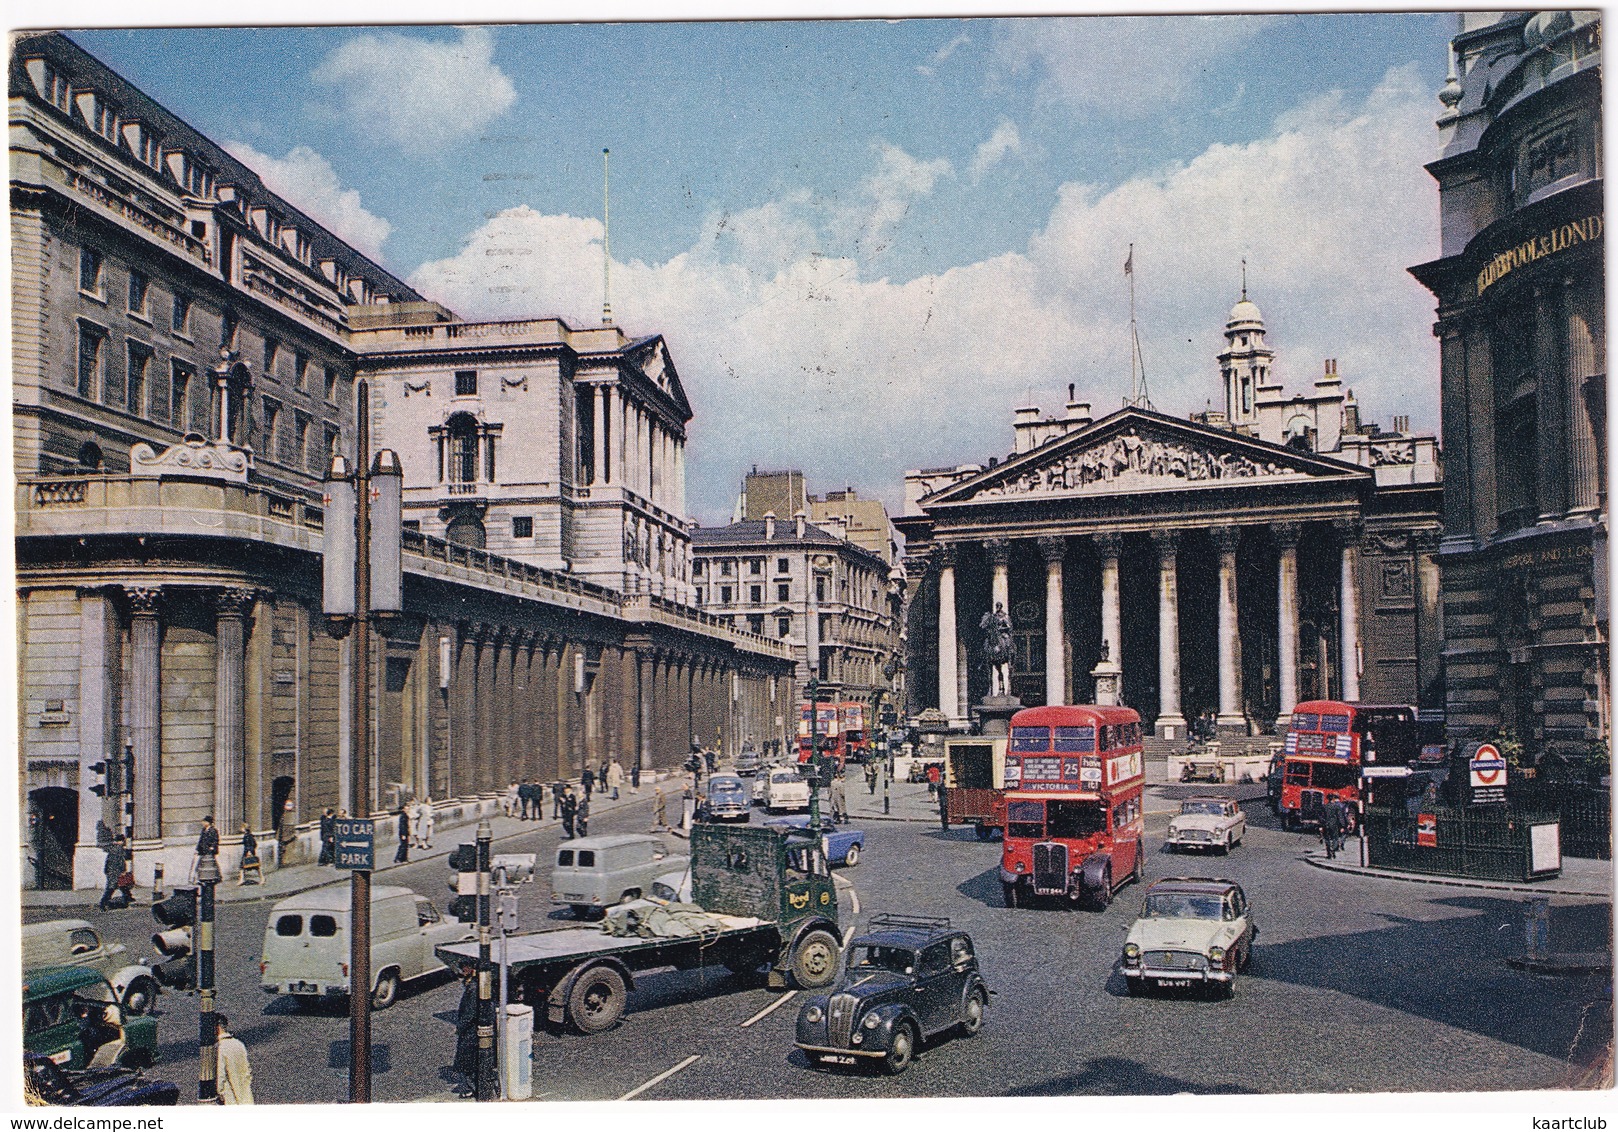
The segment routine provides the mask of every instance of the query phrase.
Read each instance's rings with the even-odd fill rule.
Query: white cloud
[[[467,28],[457,43],[432,40],[390,31],[368,32],[348,41],[332,51],[312,72],[313,81],[334,88],[341,109],[358,131],[376,131],[409,150],[426,151],[451,145],[481,130],[513,104],[517,96],[513,84],[493,61],[493,36],[487,28]]]
[[[1032,73],[1039,79],[1041,98],[1110,117],[1131,118],[1144,116],[1196,95],[1201,60],[1224,56],[1261,31],[1272,16],[1190,16],[1178,15],[1170,17],[1112,17],[1038,18],[1003,22],[992,53],[997,64],[1013,74]]]
[[[368,211],[363,205],[358,190],[343,188],[334,169],[323,156],[307,146],[297,146],[281,159],[262,154],[243,142],[225,142],[224,149],[260,176],[266,186],[368,256],[379,259],[383,243],[393,228],[389,221]]]
[[[969,169],[969,176],[973,183],[978,183],[988,171],[1009,155],[1022,152],[1022,141],[1017,126],[1008,119],[1002,119],[991,136],[977,147]]]
[[[1182,167],[1129,181],[1111,190],[1065,185],[1046,225],[1022,251],[899,283],[870,276],[870,249],[835,251],[836,208],[800,192],[709,223],[698,246],[663,263],[613,263],[614,312],[628,333],[665,333],[696,409],[690,453],[690,504],[700,518],[721,521],[749,464],[801,467],[820,486],[850,484],[897,502],[903,469],[980,461],[1011,447],[1010,410],[1030,390],[1051,410],[1063,402],[1068,381],[1102,413],[1117,407],[1128,388],[1126,249],[1134,241],[1140,320],[1151,393],[1158,408],[1180,415],[1220,396],[1216,363],[1225,318],[1239,291],[1239,260],[1249,259],[1251,294],[1267,318],[1279,376],[1290,392],[1306,392],[1325,357],[1336,357],[1370,420],[1407,412],[1424,427],[1436,426],[1436,354],[1431,337],[1432,301],[1405,269],[1430,257],[1437,245],[1435,191],[1421,164],[1433,154],[1431,93],[1413,72],[1394,72],[1359,106],[1327,98],[1293,112],[1272,135],[1246,145],[1216,146]],[[422,267],[411,282],[471,318],[563,315],[578,325],[600,320],[600,225],[592,220],[546,216],[526,208],[505,213],[476,231],[458,256]],[[860,189],[868,228],[900,201],[920,202],[946,168],[884,147]]]
[[[880,142],[877,146],[877,168],[861,183],[859,193],[852,205],[842,210],[832,223],[833,231],[852,241],[852,251],[874,256],[885,249],[887,239],[918,198],[930,195],[939,178],[953,175],[953,169],[948,159],[918,160],[899,148]]]
[[[930,60],[929,64],[918,65],[916,69],[920,73],[926,75],[932,75],[937,67],[947,60],[960,48],[969,44],[971,40],[966,34],[962,33],[957,35],[936,51]]]

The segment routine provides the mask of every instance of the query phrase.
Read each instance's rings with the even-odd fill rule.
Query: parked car
[[[822,827],[822,843],[829,865],[857,866],[862,856],[865,833],[860,830],[831,825],[828,820]],[[808,815],[789,815],[766,820],[763,824],[768,827],[807,829],[811,823]]]
[[[850,942],[840,977],[826,993],[812,996],[801,1006],[796,1025],[795,1044],[813,1059],[825,1064],[876,1064],[890,1075],[904,1072],[924,1040],[955,1027],[968,1037],[978,1033],[984,1021],[990,992],[981,975],[970,935],[951,928],[948,919],[881,914],[871,918],[867,931]]]
[[[689,860],[682,856],[670,856],[662,840],[656,835],[607,835],[565,841],[558,850],[551,880],[551,903],[568,904],[575,917],[584,918],[622,901],[636,898],[650,891],[653,880],[662,874],[687,867]]]
[[[24,1054],[25,1092],[30,1102],[59,1106],[168,1106],[178,1104],[179,1088],[172,1082],[144,1076],[140,1070],[117,1067],[72,1071],[64,1070],[47,1057],[35,1054]]]
[[[150,1013],[159,993],[159,983],[151,963],[145,958],[132,961],[124,945],[105,941],[95,926],[83,919],[58,919],[24,925],[22,929],[22,964],[24,972],[50,967],[73,966],[92,968],[106,977],[128,1014],[139,1015]]]
[[[764,806],[766,802],[770,775],[774,770],[779,769],[779,764],[764,764],[755,774],[752,786],[751,799],[753,806]]]
[[[1129,930],[1123,950],[1122,966],[1130,995],[1141,993],[1147,986],[1220,988],[1226,998],[1234,994],[1236,974],[1251,963],[1253,942],[1258,933],[1241,886],[1227,879],[1178,877],[1159,880],[1148,888],[1140,915]]]
[[[1224,854],[1241,842],[1246,830],[1246,816],[1234,799],[1218,797],[1192,797],[1181,801],[1179,813],[1170,820],[1164,844],[1172,851],[1191,849],[1212,849]]]
[[[749,821],[749,792],[740,777],[730,774],[718,774],[708,779],[704,786],[705,793],[697,808],[696,819],[708,821]]]
[[[772,813],[788,810],[808,810],[810,786],[804,776],[794,769],[782,767],[773,769],[769,772],[765,796],[765,808]]]
[[[23,979],[23,1050],[41,1056],[58,1066],[70,1069],[119,1065],[138,1069],[152,1064],[157,1058],[157,1020],[149,1015],[126,1015],[112,986],[100,972],[87,967],[54,967],[28,972]]]
[[[681,870],[666,873],[654,879],[648,898],[666,903],[692,903],[692,872],[688,867]]]
[[[351,990],[349,977],[351,892],[348,884],[328,886],[288,898],[272,906],[264,933],[260,966],[261,988],[270,995],[289,994],[308,1004],[328,995],[347,995]],[[371,906],[372,1008],[382,1010],[396,1001],[402,984],[442,970],[433,948],[472,937],[466,925],[442,918],[430,900],[403,887],[385,886],[373,888]]]
[[[734,773],[741,776],[750,776],[755,775],[763,764],[762,757],[755,749],[743,749],[736,757],[734,764]]]

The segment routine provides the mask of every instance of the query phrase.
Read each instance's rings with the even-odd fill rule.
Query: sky
[[[1419,431],[1439,426],[1433,301],[1405,269],[1437,256],[1436,126],[1453,13],[1197,16],[114,30],[73,31],[78,42],[257,171],[273,189],[424,293],[468,319],[559,316],[575,326],[599,324],[603,297],[603,148],[610,148],[611,300],[615,320],[629,335],[664,334],[695,412],[688,447],[688,510],[705,525],[725,522],[748,468],[802,468],[814,493],[850,487],[898,507],[905,469],[985,462],[1012,449],[1011,410],[1026,403],[1060,413],[1069,384],[1101,414],[1129,394],[1129,245],[1148,388],[1155,408],[1180,415],[1222,403],[1216,357],[1246,262],[1249,297],[1262,309],[1284,388],[1305,393],[1331,357],[1372,422],[1408,414]]]

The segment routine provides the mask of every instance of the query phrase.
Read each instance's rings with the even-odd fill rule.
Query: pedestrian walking
[[[98,906],[101,911],[109,910],[116,892],[120,889],[119,880],[127,870],[128,856],[124,836],[116,835],[108,849],[104,865],[106,885]]]
[[[641,766],[638,756],[630,771],[630,793],[634,794],[638,794],[638,789],[641,783]]]
[[[1335,858],[1343,843],[1343,836],[1347,823],[1347,815],[1346,808],[1341,800],[1335,798],[1325,807],[1321,820],[1321,829],[1328,859]]]
[[[519,800],[519,783],[514,780],[509,783],[505,794],[500,801],[504,817],[512,817],[516,811]]]
[[[538,816],[539,801],[536,797],[536,786],[531,778],[519,785],[520,818],[524,821],[530,820],[531,813],[534,817]]]
[[[611,791],[613,800],[620,800],[620,789],[624,777],[623,770],[617,758],[613,757],[608,765],[606,772],[607,786]]]
[[[941,779],[941,769],[937,763],[928,765],[925,772],[930,796],[936,796],[939,790]]]
[[[595,785],[596,778],[594,773],[590,766],[586,765],[583,770],[581,776],[581,783],[586,800],[590,797]]]
[[[565,787],[561,781],[555,781],[551,786],[551,792],[553,807],[552,819],[557,819],[561,818],[562,803]]]
[[[940,781],[936,786],[936,790],[941,828],[946,833],[950,828],[949,823],[947,799],[947,786]]]
[[[431,849],[435,822],[435,816],[433,804],[429,796],[424,801],[423,809],[424,815],[425,841],[426,848]]]
[[[579,838],[587,837],[588,833],[588,824],[590,809],[590,799],[587,794],[579,803],[575,817],[575,824]]]
[[[191,869],[191,880],[196,881],[200,861],[205,857],[217,858],[219,845],[219,834],[214,825],[212,815],[207,815],[202,820],[202,826],[200,830]]]
[[[667,827],[666,798],[660,785],[655,790],[654,815],[654,825],[653,832],[665,831]]]
[[[878,776],[878,769],[875,761],[870,761],[865,764],[864,771],[864,775],[868,789],[868,794],[873,795],[877,784]]]
[[[847,808],[843,775],[839,773],[832,778],[830,789],[830,801],[833,824],[841,824],[846,820]]]
[[[228,1016],[216,1013],[216,1092],[218,1103],[226,1105],[253,1104],[252,1075],[245,1045],[228,1030]]]
[[[251,884],[262,884],[262,873],[261,864],[257,850],[257,841],[248,824],[244,822],[240,828],[242,839],[242,853],[237,887],[247,884],[251,875]]]
[[[278,862],[283,865],[287,863],[291,848],[297,837],[295,808],[292,800],[288,798],[283,805],[276,828],[279,851]]]
[[[401,805],[397,815],[398,829],[397,838],[398,842],[394,860],[395,864],[408,862],[411,844],[410,837],[411,824],[408,809],[405,805]]]
[[[335,863],[335,825],[336,817],[331,807],[325,807],[319,821],[319,835],[321,846],[320,854],[317,863],[321,865],[327,865]]]
[[[455,1093],[459,1097],[465,1098],[474,1096],[478,1065],[478,1028],[480,1004],[475,962],[469,958],[460,961],[459,974],[464,987],[456,1015],[456,1041],[453,1071],[461,1076],[462,1080]]]
[[[579,802],[571,787],[566,787],[561,799],[561,818],[565,839],[571,839],[575,837],[575,821],[579,806]]]

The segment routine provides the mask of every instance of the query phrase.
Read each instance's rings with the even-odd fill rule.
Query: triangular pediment
[[[687,420],[691,415],[690,406],[667,345],[661,335],[654,335],[635,344],[628,352],[629,357],[642,376],[679,407]]]
[[[922,507],[1007,500],[1029,500],[1225,488],[1243,484],[1284,485],[1290,483],[1369,478],[1371,473],[1358,466],[1141,409],[1127,408],[953,484],[921,500]]]

